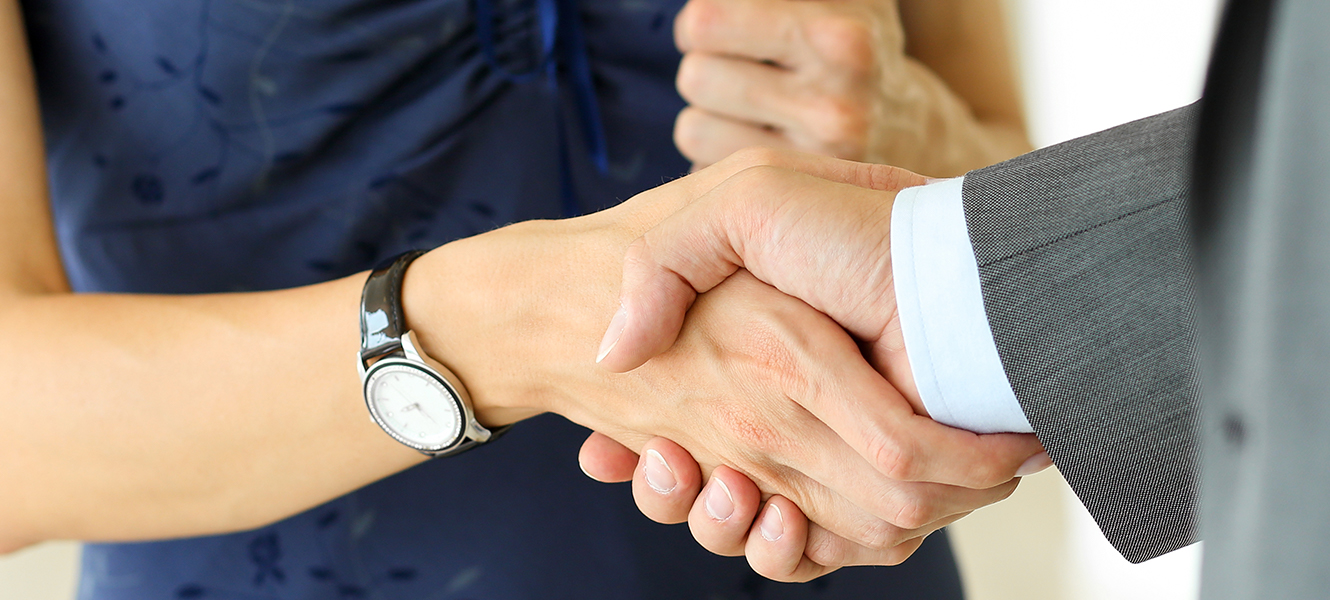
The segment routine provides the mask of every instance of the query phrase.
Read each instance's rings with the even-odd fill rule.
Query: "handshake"
[[[910,556],[928,534],[1013,493],[1018,479],[1052,464],[1033,434],[976,434],[931,420],[914,380],[897,309],[889,238],[896,192],[928,181],[899,168],[775,150],[747,150],[586,219],[625,249],[619,303],[600,346],[596,362],[613,377],[649,381],[634,403],[611,416],[603,404],[590,411],[567,407],[558,412],[597,431],[584,444],[579,459],[586,474],[600,481],[631,481],[637,505],[649,518],[664,523],[688,522],[696,541],[715,554],[745,555],[756,572],[779,581],[806,581],[847,565],[896,565]]]

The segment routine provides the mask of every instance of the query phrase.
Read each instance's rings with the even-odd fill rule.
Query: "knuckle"
[[[848,553],[845,541],[830,535],[822,535],[818,536],[811,536],[805,548],[805,555],[812,561],[820,565],[831,567],[845,566],[848,561]]]
[[[868,20],[852,14],[835,14],[809,20],[806,26],[806,34],[810,45],[826,62],[854,75],[866,75],[872,72],[876,63],[874,32],[871,24]]]
[[[702,113],[697,109],[689,107],[682,110],[676,119],[674,134],[674,142],[684,156],[695,160],[706,147],[705,129],[702,123]]]
[[[677,47],[685,51],[694,47],[698,41],[707,37],[722,17],[722,8],[716,0],[689,0],[676,16],[674,33]]]
[[[896,503],[893,518],[889,521],[903,530],[914,530],[925,526],[933,521],[931,506],[925,500],[917,498],[907,498]]]
[[[773,148],[758,146],[738,150],[726,159],[736,168],[742,170],[739,175],[746,177],[752,177],[761,178],[773,175],[775,170],[774,166],[782,163],[784,155],[782,151]]]
[[[735,171],[723,185],[725,192],[724,208],[732,220],[727,223],[746,233],[741,240],[764,240],[766,228],[774,217],[783,201],[788,197],[790,188],[788,179],[791,172],[773,165],[781,161],[783,151],[762,147],[750,147],[737,151],[724,160],[736,162],[723,167]],[[748,321],[756,324],[773,315],[765,311],[765,317],[759,317],[757,313],[750,313]],[[775,324],[766,324],[765,333],[775,335]],[[752,249],[760,253],[763,249],[760,245]],[[753,259],[757,254],[748,254],[745,259]],[[736,246],[736,251],[743,255],[744,250]]]
[[[812,102],[812,107],[809,112],[812,128],[811,134],[821,144],[839,154],[849,153],[864,148],[869,124],[868,109],[865,103],[848,95],[835,94],[824,96]]]
[[[651,268],[656,262],[653,254],[651,238],[658,234],[653,231],[649,231],[632,241],[625,252],[624,265],[625,271],[642,270]]]
[[[914,444],[911,440],[905,439],[885,433],[880,433],[870,439],[868,443],[869,457],[877,470],[888,477],[898,481],[912,481],[916,475],[918,461]]]
[[[967,470],[967,475],[971,478],[972,487],[979,488],[989,488],[1000,485],[1010,479],[1008,470],[995,462],[987,461],[983,461],[973,465]]]
[[[862,167],[866,169],[865,178],[869,183],[870,188],[878,190],[898,190],[915,185],[921,184],[924,180],[921,176],[902,168],[881,164],[866,164]],[[899,348],[891,348],[895,350],[904,350],[903,345]]]
[[[755,227],[758,223],[774,217],[782,205],[790,198],[792,170],[786,169],[776,165],[781,163],[782,151],[761,147],[753,147],[741,151],[766,162],[758,165],[745,167],[734,175],[731,179],[738,197],[731,200],[731,204],[742,207],[742,214],[751,217],[755,222],[749,224]],[[765,319],[775,319],[779,313],[766,312]],[[761,251],[761,246],[753,249]],[[760,227],[752,230],[759,231]]]
[[[759,372],[768,376],[768,381],[779,384],[779,388],[787,397],[798,398],[806,398],[815,384],[805,374],[805,370],[798,368],[799,360],[791,345],[777,324],[763,320],[755,320],[747,325],[743,338],[741,351],[743,355],[748,356]]]
[[[850,539],[855,543],[870,550],[879,552],[889,550],[900,544],[905,538],[905,531],[889,522],[877,519],[873,519],[859,528]]]

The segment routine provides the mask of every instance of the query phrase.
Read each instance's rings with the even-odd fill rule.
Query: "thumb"
[[[728,233],[729,219],[723,215],[695,220],[684,230],[675,219],[675,226],[655,229],[631,244],[625,256],[619,308],[610,323],[600,347],[597,362],[611,371],[622,372],[632,370],[671,347],[682,328],[686,313],[699,293],[703,293],[718,285],[742,266],[742,261],[730,242]],[[683,210],[689,212],[704,209],[696,203]]]
[[[634,369],[670,347],[681,329],[688,309],[698,294],[707,292],[745,265],[745,247],[755,252],[769,251],[761,233],[800,182],[809,176],[826,182],[879,190],[893,190],[923,183],[923,176],[889,166],[865,164],[812,155],[776,153],[768,163],[739,170],[652,229],[630,246],[625,257],[620,304],[602,341],[596,361],[611,371],[622,372]],[[767,283],[787,291],[779,283],[763,279]]]

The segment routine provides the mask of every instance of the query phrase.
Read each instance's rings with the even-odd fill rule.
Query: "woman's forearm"
[[[744,276],[697,304],[671,349],[634,371],[618,375],[593,363],[598,343],[616,303],[624,252],[643,231],[706,194],[771,197],[784,164],[805,165],[814,173],[837,181],[890,181],[861,164],[757,151],[741,155],[637,197],[614,209],[572,221],[523,223],[445,246],[414,262],[402,287],[406,320],[426,352],[453,371],[470,390],[480,421],[492,427],[551,410],[637,450],[654,435],[674,439],[708,470],[724,464],[750,476],[761,490],[809,507],[808,518],[860,545],[893,547],[914,538],[921,518],[934,523],[1004,495],[1003,489],[948,488],[942,496],[929,484],[897,480],[881,473],[869,441],[914,427],[946,428],[921,419],[865,360],[858,345],[836,323],[799,301]],[[234,531],[271,522],[326,501],[423,460],[369,422],[350,359],[357,348],[356,313],[363,277],[279,292],[188,297],[63,295],[23,297],[0,312],[0,326],[19,333],[0,343],[5,420],[0,421],[0,550],[44,539],[138,540]],[[1029,453],[1022,443],[957,437],[960,453],[999,465],[985,470],[1005,479]],[[815,412],[841,406],[867,410],[867,419],[834,408],[838,430],[819,419]]]
[[[897,150],[917,162],[916,171],[935,176],[954,176],[1025,153],[1031,149],[1026,128],[1018,71],[1005,9],[1001,0],[897,0],[906,38],[904,68],[897,72],[907,88],[914,87],[917,113],[925,116],[917,121],[918,145],[911,147],[899,146]],[[890,158],[889,152],[879,152],[879,158]]]
[[[898,77],[889,78],[884,84],[896,90],[896,102],[880,104],[867,145],[866,161],[893,164],[933,176],[959,176],[970,170],[1005,160],[1030,150],[1030,144],[1021,119],[999,114],[980,115],[931,70],[915,60],[907,59]]]
[[[0,327],[11,333],[0,344],[4,450],[0,460],[0,537],[23,542],[51,538],[118,540],[190,535],[252,527],[292,514],[413,464],[421,457],[396,446],[366,419],[351,358],[358,342],[356,327],[360,277],[281,292],[185,297],[113,295],[29,295],[0,311]]]
[[[424,460],[422,455],[397,443],[369,420],[353,358],[359,348],[358,309],[365,273],[324,284],[273,292],[189,296],[37,294],[16,295],[0,312],[0,328],[13,333],[0,340],[0,440],[0,550],[45,539],[136,540],[235,531],[265,524],[325,502]],[[402,288],[405,318],[426,353],[454,372],[469,390],[479,421],[488,426],[508,424],[551,409],[587,422],[586,398],[643,392],[594,365],[595,348],[617,295],[620,256],[633,236],[678,206],[635,211],[636,227],[617,225],[610,214],[569,221],[523,223],[443,246],[414,262]]]

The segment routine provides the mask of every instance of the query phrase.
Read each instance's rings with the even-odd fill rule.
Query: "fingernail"
[[[770,542],[774,542],[780,540],[784,532],[783,516],[779,507],[773,504],[768,504],[759,522],[759,529],[761,534],[764,539]]]
[[[1026,460],[1016,472],[1016,477],[1024,477],[1041,471],[1052,465],[1051,459],[1046,451],[1037,454]]]
[[[666,494],[674,490],[677,485],[676,477],[660,453],[654,450],[647,450],[647,459],[644,466],[644,472],[647,483],[655,491],[662,494]]]
[[[604,337],[601,343],[596,362],[599,363],[615,348],[622,334],[626,324],[626,308],[621,304],[613,317]]]
[[[599,481],[596,477],[592,476],[579,459],[578,463],[579,467],[585,476],[594,480]]]
[[[713,477],[707,487],[704,507],[709,516],[716,521],[726,521],[734,513],[734,503],[728,487],[720,480]]]

